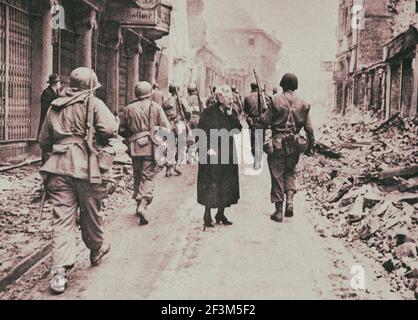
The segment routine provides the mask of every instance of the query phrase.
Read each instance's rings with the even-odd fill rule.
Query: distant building
[[[267,91],[271,92],[273,87],[277,87],[279,81],[276,67],[280,57],[281,42],[272,35],[261,29],[253,28],[229,28],[225,29],[215,29],[210,41],[211,47],[216,48],[216,52],[224,58],[227,67],[233,69],[240,69],[246,74],[252,74],[255,68],[261,81],[261,86],[266,86]],[[244,84],[245,92],[249,91],[250,83],[254,81],[254,77],[247,77]]]
[[[192,79],[192,72],[194,68],[194,54],[191,48],[189,40],[188,13],[188,0],[177,0],[173,2],[173,8],[171,18],[171,29],[170,34],[157,42],[162,49],[159,56],[157,58],[157,73],[156,80],[163,91],[167,91],[169,84],[173,83],[180,87],[182,94],[185,94],[185,90]]]

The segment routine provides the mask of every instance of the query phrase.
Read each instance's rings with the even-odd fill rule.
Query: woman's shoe
[[[203,232],[204,230],[205,232],[206,228],[213,228],[215,227],[212,221],[206,221],[208,222],[204,222]]]
[[[217,224],[222,224],[226,226],[232,225],[233,223],[227,219],[224,215],[222,216],[220,216],[216,215],[215,218]]]

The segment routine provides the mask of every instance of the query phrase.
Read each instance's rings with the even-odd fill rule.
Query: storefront
[[[61,76],[63,86],[69,86],[69,75],[74,68],[82,66],[91,67],[95,70],[102,85],[97,94],[114,113],[118,113],[133,97],[133,86],[140,80],[155,81],[155,55],[158,49],[154,41],[169,33],[172,7],[159,0],[148,1],[139,5],[138,1],[126,0],[40,0],[36,1],[22,0],[0,0],[0,164],[27,159],[29,155],[39,155],[40,151],[36,141],[40,114],[40,94],[47,85],[48,75],[54,72]],[[59,28],[54,28],[50,5],[57,5],[61,8],[59,13],[62,20],[59,24]]]
[[[388,43],[385,50],[387,54],[386,61],[388,64],[387,87],[387,101],[389,102],[386,106],[386,118],[400,111],[403,116],[408,117],[417,115],[418,101],[418,52],[417,48],[418,40],[418,32],[416,28],[412,26],[406,32],[401,34]]]
[[[32,32],[31,27],[31,16],[29,2],[24,0],[14,1],[0,1],[0,143],[15,141],[24,141],[32,138],[30,130],[31,124],[31,79],[32,69],[31,36]]]

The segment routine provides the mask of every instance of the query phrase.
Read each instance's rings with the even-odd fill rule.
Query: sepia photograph
[[[418,1],[404,0],[0,0],[0,302],[21,300],[134,300],[143,308],[154,302],[149,319],[252,317],[277,310],[278,304],[261,307],[258,302],[383,300],[418,301]]]

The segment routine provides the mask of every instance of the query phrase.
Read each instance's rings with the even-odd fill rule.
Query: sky
[[[316,99],[318,94],[322,94],[324,83],[324,75],[320,70],[320,61],[335,60],[336,50],[336,31],[338,16],[338,0],[205,0],[205,18],[210,32],[210,27],[220,27],[234,23],[240,24],[255,25],[271,33],[275,32],[276,36],[283,44],[278,70],[280,76],[286,72],[292,72],[299,76],[300,84],[300,92],[312,99]],[[234,17],[234,12],[240,12],[239,7],[248,15],[244,20],[242,14]]]

